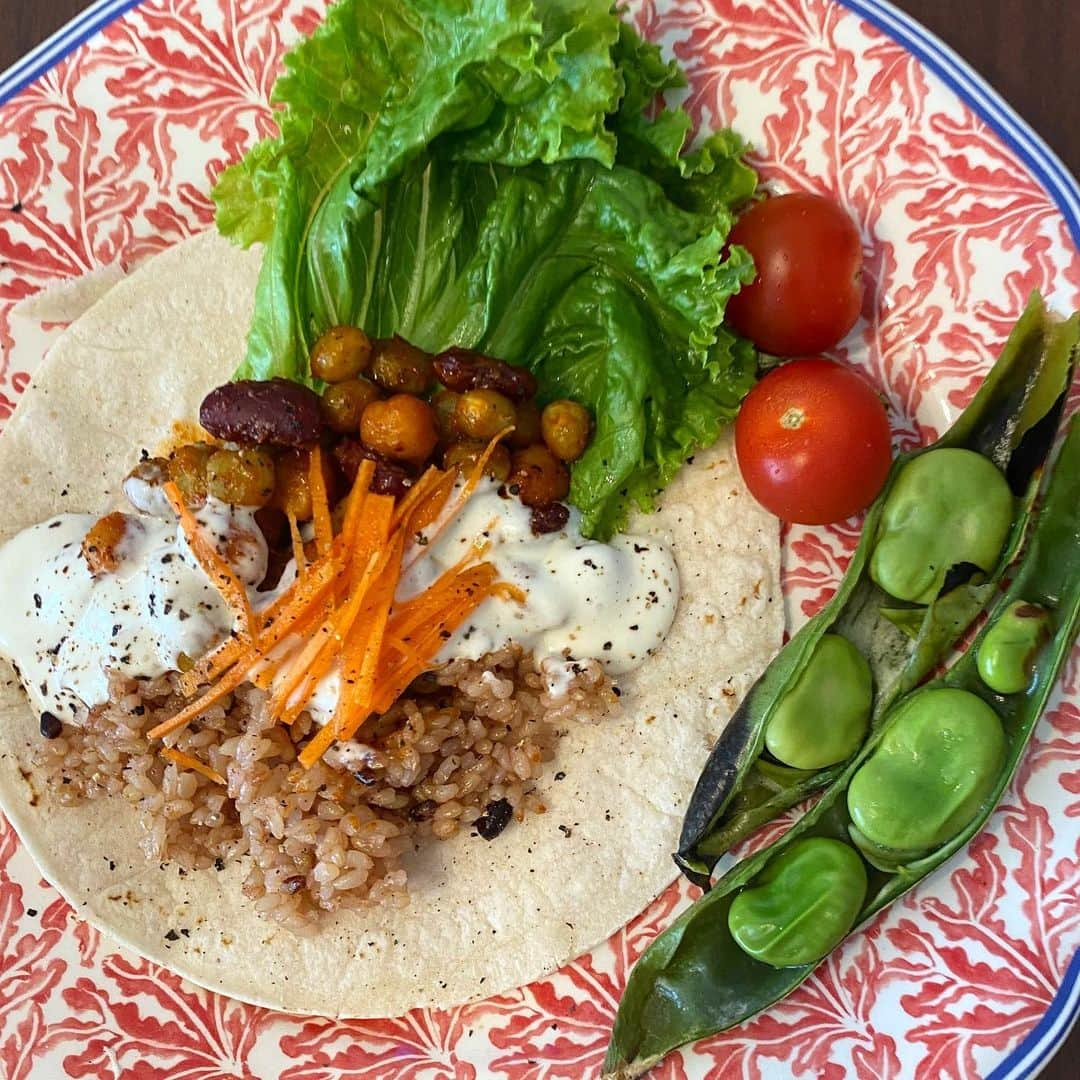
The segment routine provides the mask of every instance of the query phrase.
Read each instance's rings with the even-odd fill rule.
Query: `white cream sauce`
[[[108,700],[107,669],[135,677],[155,677],[176,668],[181,654],[197,658],[232,629],[231,615],[190,551],[176,520],[132,514],[116,572],[92,576],[80,552],[81,541],[96,519],[85,515],[63,515],[23,531],[0,547],[0,579],[6,592],[0,614],[0,654],[12,661],[36,709],[61,717]],[[513,641],[535,656],[554,695],[565,691],[577,661],[596,659],[614,676],[636,668],[662,643],[674,618],[679,588],[677,567],[669,550],[655,539],[619,535],[608,544],[584,539],[575,509],[563,531],[537,537],[531,532],[530,511],[515,498],[500,496],[497,485],[487,480],[457,515],[419,536],[409,548],[397,598],[404,600],[422,591],[478,542],[490,545],[483,558],[494,562],[500,578],[524,592],[526,601],[488,597],[444,645],[436,660],[476,659]],[[266,572],[267,550],[251,512],[211,500],[195,515],[245,584],[257,608],[274,597],[254,590]],[[334,713],[340,688],[339,672],[333,671],[320,683],[309,706],[314,718],[323,723]],[[291,565],[283,576],[279,591],[294,578]]]
[[[499,496],[497,484],[486,480],[461,511],[432,542],[426,535],[417,539],[429,548],[403,576],[396,595],[402,600],[422,591],[462,558],[477,539],[491,545],[482,558],[495,564],[500,580],[515,586],[527,595],[525,603],[493,597],[486,599],[436,656],[440,662],[456,658],[476,659],[513,641],[532,654],[540,666],[552,669],[552,662],[598,659],[612,676],[637,668],[663,641],[674,618],[680,582],[674,558],[666,546],[652,538],[617,535],[609,544],[585,539],[580,532],[580,514],[573,508],[564,530],[536,537],[531,531],[529,510],[517,498]]]
[[[155,677],[177,668],[181,653],[197,658],[232,629],[232,616],[191,552],[177,521],[132,514],[118,552],[118,570],[93,577],[81,553],[81,541],[97,519],[88,515],[65,514],[22,531],[0,548],[0,576],[5,596],[0,615],[0,654],[11,661],[38,712],[51,712],[62,719],[83,704],[91,706],[108,701],[108,669],[134,677]],[[267,549],[251,512],[211,500],[194,515],[246,584],[253,587],[266,575]]]

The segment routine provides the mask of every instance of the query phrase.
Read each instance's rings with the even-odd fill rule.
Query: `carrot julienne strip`
[[[163,757],[178,767],[194,771],[199,773],[213,782],[223,786],[227,786],[227,781],[219,772],[191,755],[171,747],[162,747],[160,752]]]
[[[316,445],[312,449],[309,456],[309,484],[311,495],[316,550],[320,556],[325,556],[330,552],[333,536],[333,531],[328,498],[322,464],[322,454],[320,446]]]
[[[432,488],[444,474],[434,466],[430,466],[413,485],[396,507],[392,525],[395,529],[405,520],[419,501],[427,496]]]
[[[390,612],[394,599],[397,578],[396,574],[391,578],[384,580],[374,599],[365,627],[366,639],[358,660],[355,652],[346,658],[344,673],[345,680],[355,694],[355,714],[347,717],[340,709],[335,721],[339,740],[351,738],[369,712],[374,694],[378,663],[383,651],[385,634]],[[390,562],[399,568],[404,546],[404,536],[400,533],[390,553]]]
[[[355,541],[356,530],[374,476],[375,462],[365,459],[361,464],[352,488],[347,498],[347,505],[341,533],[343,551],[347,554],[351,551]]]
[[[248,670],[247,665],[236,665],[203,694],[171,717],[163,721],[147,732],[148,739],[159,739],[184,726],[230,693],[247,678]]]
[[[286,512],[294,561],[298,581],[304,582],[308,573],[308,566],[302,538],[300,534],[298,522],[291,510]]]
[[[204,571],[218,590],[233,616],[240,622],[241,636],[252,642],[256,641],[257,634],[254,614],[246,590],[226,560],[222,558],[214,545],[206,538],[194,516],[184,502],[182,495],[174,482],[168,480],[163,486],[164,494],[178,517],[189,546]]]
[[[319,629],[319,635],[311,639],[294,662],[291,676],[282,687],[275,689],[271,707],[284,723],[291,725],[307,705],[319,682],[329,671],[361,609],[372,584],[385,568],[386,556],[373,551],[364,572],[347,604]]]
[[[442,520],[431,535],[426,537],[426,543],[422,545],[415,545],[410,557],[403,563],[406,570],[423,556],[424,552],[439,538],[449,523],[453,520],[475,492],[491,457],[502,439],[515,429],[509,426],[493,436],[471,470],[468,477],[451,510],[442,515]],[[440,516],[438,509],[424,527],[430,524]],[[456,479],[456,474],[448,471],[447,475]],[[453,479],[449,483],[452,490]]]

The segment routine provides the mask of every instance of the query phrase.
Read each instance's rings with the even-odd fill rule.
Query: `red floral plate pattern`
[[[898,444],[909,445],[942,430],[966,401],[1032,288],[1041,288],[1060,309],[1080,305],[1080,264],[1064,214],[1017,152],[924,61],[876,27],[897,17],[884,3],[832,0],[640,0],[630,6],[643,31],[673,50],[691,77],[687,106],[704,126],[731,122],[754,141],[761,173],[770,184],[822,191],[841,199],[861,224],[869,260],[864,318],[838,353],[867,369],[889,398]],[[597,1075],[619,996],[632,962],[689,896],[675,884],[614,938],[557,972],[509,995],[446,1011],[420,1010],[395,1020],[339,1022],[283,1015],[213,995],[121,950],[74,917],[5,826],[0,833],[0,1073],[8,1080],[57,1076],[187,1080],[279,1076],[294,1080],[503,1077],[578,1078]],[[1016,780],[989,828],[957,859],[880,917],[826,963],[787,1001],[725,1036],[702,1042],[658,1067],[658,1077],[957,1077],[1023,1075],[1016,1049],[1048,1011],[1067,1023],[1080,927],[1080,662],[1076,656]],[[143,0],[0,106],[0,424],[10,415],[50,340],[61,329],[12,315],[16,302],[51,283],[113,263],[127,266],[212,224],[208,191],[219,170],[272,128],[267,100],[284,47],[314,26],[326,4],[301,0]],[[785,593],[792,626],[819,610],[836,584],[858,536],[854,526],[789,530],[785,550]]]

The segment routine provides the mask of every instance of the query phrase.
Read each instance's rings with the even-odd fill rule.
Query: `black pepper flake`
[[[570,838],[572,836],[572,832],[571,828],[565,825],[559,824],[558,829],[563,833],[566,838]]]
[[[636,543],[633,545],[635,553],[639,553],[638,554],[646,552],[649,550],[647,546],[640,545]]]
[[[418,803],[408,809],[408,817],[414,822],[419,823],[432,819],[437,808],[437,803],[429,799]]]
[[[484,839],[490,841],[496,838],[508,825],[513,815],[513,810],[508,800],[504,799],[499,799],[488,804],[482,814],[475,823],[476,832]]]
[[[613,647],[613,643],[610,641],[606,641],[608,642],[604,642],[602,647],[604,651],[611,651]]]
[[[639,625],[637,624],[632,624],[634,625],[630,625],[629,629],[632,631],[638,631],[639,629]]]
[[[132,710],[135,715],[140,717],[144,715],[146,710],[144,704],[139,704]]]
[[[42,607],[42,597],[37,593],[33,593],[33,599],[34,605],[37,610],[40,610]]]
[[[111,632],[111,636],[115,639],[120,633],[122,628],[122,624],[113,624]]]
[[[554,781],[560,781],[566,778],[566,773],[563,771],[558,771],[554,776]]]
[[[163,611],[164,615],[168,616],[172,612],[174,605],[174,601],[171,599],[167,599],[164,604]]]
[[[190,937],[190,930],[186,928],[181,928],[180,934],[186,938]]]
[[[37,909],[33,908],[26,908],[26,914],[30,917],[36,917],[38,913]]]
[[[620,688],[616,686],[612,686],[611,689],[613,694],[617,697],[621,697],[622,692]]]
[[[180,934],[174,929],[170,929],[164,936],[165,940],[172,942],[179,940]]]
[[[214,870],[221,872],[224,868],[224,861],[221,857],[217,857],[214,861]]]
[[[171,563],[174,558],[174,554],[170,553],[166,553],[160,560],[162,565],[167,565]]]
[[[63,726],[59,718],[50,712],[46,711],[41,714],[40,721],[40,732],[43,737],[50,740],[58,738],[62,734]]]

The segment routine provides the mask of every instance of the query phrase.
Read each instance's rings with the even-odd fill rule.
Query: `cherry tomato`
[[[832,348],[850,331],[858,316],[862,301],[862,250],[858,230],[849,215],[832,200],[805,192],[768,198],[754,205],[737,220],[728,241],[746,248],[754,258],[758,277],[729,300],[726,313],[729,324],[764,352],[779,356],[808,355]]]
[[[884,405],[871,385],[857,372],[832,361],[819,357],[794,360],[768,373],[748,394],[735,421],[735,442],[740,469],[750,491],[764,507],[786,521],[807,524],[826,524],[844,519],[867,507],[881,490],[891,465],[891,436]]]

